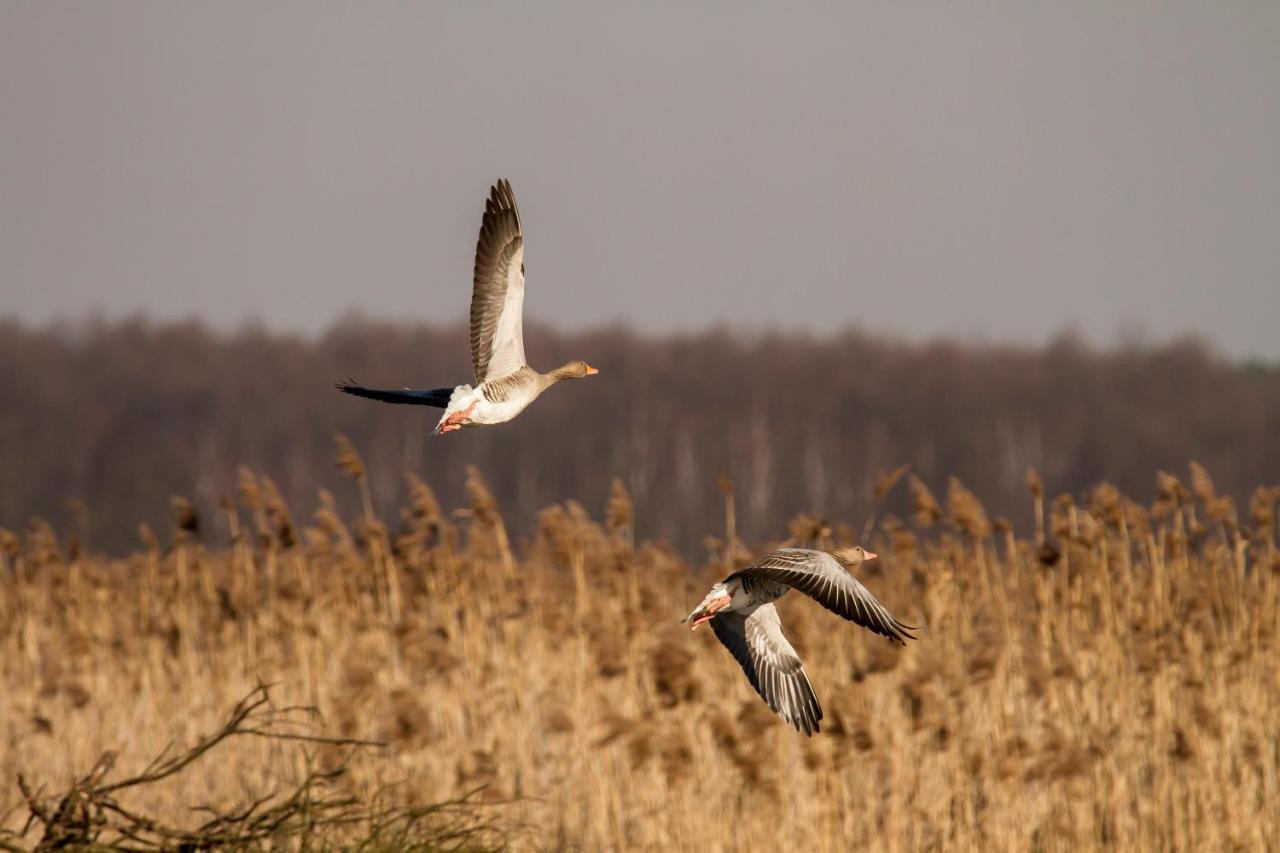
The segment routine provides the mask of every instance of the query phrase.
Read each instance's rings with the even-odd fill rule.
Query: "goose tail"
[[[344,393],[388,403],[429,406],[444,409],[449,405],[450,399],[455,390],[454,388],[444,388],[425,390],[399,389],[400,390],[370,388],[360,385],[349,378],[346,382],[335,383],[335,388]]]

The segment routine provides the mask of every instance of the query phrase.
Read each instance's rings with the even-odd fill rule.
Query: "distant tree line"
[[[648,337],[614,327],[575,335],[528,328],[526,349],[542,370],[580,356],[601,369],[600,377],[557,387],[512,424],[430,438],[439,410],[379,404],[338,394],[332,382],[349,376],[375,387],[436,387],[470,380],[465,330],[346,319],[314,340],[252,328],[222,336],[198,324],[102,323],[39,330],[0,320],[0,526],[21,532],[31,517],[43,517],[91,550],[115,552],[134,547],[139,521],[165,528],[174,494],[191,499],[200,516],[200,536],[214,544],[228,537],[218,500],[234,492],[239,465],[271,477],[299,517],[312,512],[319,488],[332,490],[342,511],[357,513],[360,497],[334,465],[334,434],[348,434],[366,461],[376,511],[391,521],[405,496],[405,471],[425,478],[446,507],[462,505],[466,465],[480,468],[517,537],[532,531],[539,509],[572,498],[598,515],[618,477],[634,499],[637,537],[663,538],[695,557],[705,536],[724,529],[723,475],[734,483],[738,534],[751,542],[785,535],[787,520],[799,512],[862,526],[877,476],[904,464],[939,492],[954,474],[985,502],[989,513],[1027,524],[1026,468],[1036,466],[1050,491],[1078,492],[1104,479],[1136,497],[1152,494],[1158,468],[1183,473],[1192,458],[1207,466],[1220,492],[1244,497],[1255,484],[1280,482],[1280,370],[1229,364],[1196,341],[1098,352],[1065,335],[1044,348],[899,342],[853,332],[836,336],[704,334]],[[906,516],[906,496],[893,494],[886,509]]]

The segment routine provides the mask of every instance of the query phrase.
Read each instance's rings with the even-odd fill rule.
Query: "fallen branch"
[[[90,771],[59,796],[43,796],[20,773],[17,782],[29,815],[21,832],[0,830],[0,851],[24,853],[70,847],[135,851],[234,849],[257,849],[280,846],[281,841],[300,848],[344,846],[359,849],[398,847],[458,851],[498,851],[507,847],[506,831],[482,815],[488,805],[477,802],[478,790],[445,802],[421,806],[384,804],[385,790],[367,804],[336,787],[347,771],[346,760],[330,770],[315,769],[307,752],[308,769],[302,780],[283,794],[273,792],[234,809],[223,810],[207,805],[195,809],[209,816],[201,825],[187,829],[135,811],[118,802],[120,792],[161,782],[175,776],[225,742],[239,736],[259,737],[293,743],[366,749],[385,746],[376,741],[315,735],[299,729],[298,712],[315,715],[314,709],[302,707],[272,708],[268,685],[259,685],[234,706],[224,725],[181,753],[170,744],[137,775],[108,783],[117,755],[105,752]],[[32,848],[22,843],[36,829],[41,836]]]

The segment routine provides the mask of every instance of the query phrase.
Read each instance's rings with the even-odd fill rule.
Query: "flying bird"
[[[522,316],[525,289],[524,242],[520,215],[510,183],[503,178],[491,187],[477,243],[470,317],[470,339],[474,384],[426,390],[366,388],[351,381],[335,384],[343,392],[388,403],[422,405],[445,409],[434,432],[440,435],[468,426],[499,424],[513,419],[546,390],[561,380],[580,378],[598,373],[597,369],[578,359],[544,374],[528,366],[523,345]]]
[[[823,712],[798,654],[785,637],[773,602],[794,588],[808,595],[827,609],[897,643],[916,638],[908,632],[915,629],[897,620],[846,568],[858,566],[878,555],[859,546],[832,551],[786,548],[772,552],[714,584],[702,602],[683,621],[695,629],[708,621],[719,641],[733,654],[759,696],[785,721],[807,736],[818,731]]]

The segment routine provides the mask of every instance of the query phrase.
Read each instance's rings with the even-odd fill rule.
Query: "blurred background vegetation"
[[[228,337],[197,324],[103,323],[33,329],[11,321],[0,325],[0,526],[19,530],[34,516],[51,520],[59,536],[85,549],[119,554],[132,549],[139,520],[161,528],[169,519],[171,495],[188,496],[207,523],[198,535],[210,545],[229,541],[217,504],[233,491],[240,464],[271,477],[291,506],[311,508],[320,487],[338,492],[340,511],[357,509],[331,459],[334,433],[349,435],[366,460],[374,510],[387,515],[407,499],[405,471],[430,481],[448,507],[461,504],[466,465],[477,465],[505,510],[515,537],[526,536],[539,509],[567,498],[602,506],[613,478],[620,477],[635,502],[637,538],[663,538],[690,556],[723,518],[717,478],[726,474],[737,483],[737,530],[749,540],[777,536],[792,515],[862,520],[870,508],[875,477],[904,464],[935,490],[954,474],[1020,529],[1030,521],[1022,478],[1028,465],[1038,468],[1051,491],[1076,493],[1106,478],[1128,495],[1151,496],[1156,469],[1182,472],[1192,458],[1212,471],[1220,492],[1243,499],[1256,484],[1280,479],[1280,369],[1229,363],[1195,341],[1098,352],[1065,335],[1042,348],[899,342],[852,332],[828,338],[781,334],[750,337],[719,333],[644,338],[615,328],[569,336],[531,327],[526,348],[537,367],[581,356],[602,369],[599,379],[564,387],[510,424],[431,440],[436,410],[379,405],[338,395],[331,383],[350,376],[372,386],[438,387],[470,379],[464,329],[373,322],[350,316],[314,340],[250,328]],[[903,514],[905,496],[891,496],[887,510]]]

